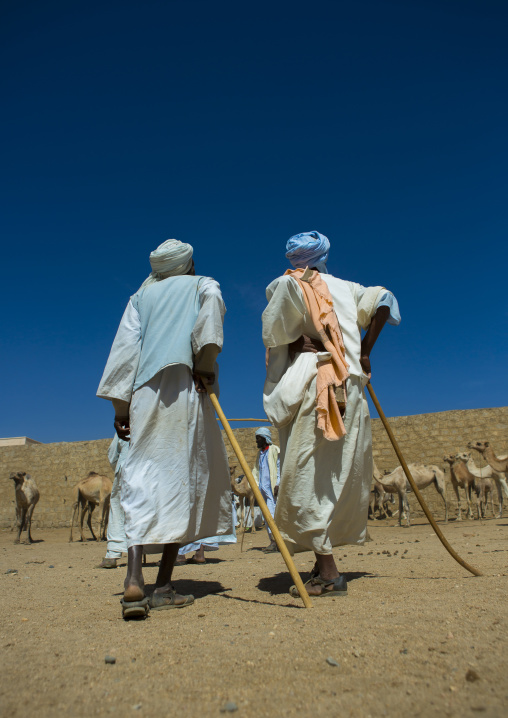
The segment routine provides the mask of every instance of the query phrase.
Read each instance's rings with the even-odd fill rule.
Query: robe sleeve
[[[129,301],[117,331],[102,378],[97,391],[97,396],[110,400],[118,400],[130,403],[139,362],[141,350],[141,327],[139,315],[133,304]]]
[[[348,282],[357,306],[358,323],[361,328],[367,329],[371,321],[379,306],[389,306],[390,310],[390,315],[388,319],[388,323],[394,325],[398,325],[401,320],[398,304],[396,299],[390,291],[380,286],[366,287],[354,282]]]
[[[267,297],[269,303],[262,315],[264,345],[268,348],[273,348],[289,344],[302,336],[306,306],[301,291],[293,277],[283,276],[271,283],[266,291]]]
[[[199,284],[199,295],[200,309],[191,336],[192,347],[194,356],[194,369],[196,373],[207,376],[215,374],[215,361],[223,346],[223,321],[226,310],[219,284],[211,278],[206,278]]]

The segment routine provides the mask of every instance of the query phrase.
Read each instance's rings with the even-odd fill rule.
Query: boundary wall
[[[111,438],[92,441],[0,447],[0,528],[12,528],[15,518],[15,499],[13,482],[8,479],[11,472],[25,471],[31,474],[39,487],[41,498],[35,509],[32,524],[33,528],[69,527],[72,507],[72,487],[91,470],[114,478],[106,455]],[[508,407],[464,410],[391,418],[390,422],[407,462],[434,464],[444,469],[443,455],[466,449],[468,441],[489,440],[497,453],[508,453]],[[396,468],[398,462],[385,431],[379,419],[374,419],[372,423],[374,460],[381,470]],[[257,451],[254,438],[256,427],[233,430],[249,464],[253,466]],[[437,518],[443,517],[442,501],[433,487],[429,487],[423,492]],[[242,473],[235,455],[223,431],[229,462],[238,465],[237,475]],[[450,516],[455,516],[455,500],[447,473],[448,497],[452,504]],[[413,516],[422,516],[416,500],[411,494],[410,500]],[[474,458],[478,466],[486,465],[475,451]],[[271,428],[275,444],[278,438],[278,430]]]

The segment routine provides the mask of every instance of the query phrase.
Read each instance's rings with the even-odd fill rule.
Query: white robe
[[[190,543],[197,539],[233,533],[227,454],[209,397],[196,392],[190,369],[184,364],[170,364],[131,394],[135,379],[136,355],[139,351],[141,334],[140,317],[130,301],[116,336],[98,393],[105,398],[126,400],[130,396],[130,444],[127,458],[121,469],[121,502],[125,517],[125,530],[128,547],[147,544]],[[217,325],[217,315],[225,312],[218,284],[208,279],[201,283],[199,290],[200,310],[190,339],[195,355],[206,344],[222,345],[222,324]],[[171,327],[168,327],[167,341],[171,341]]]
[[[288,276],[277,278],[267,289],[268,306],[263,315],[263,339],[270,352],[264,391],[264,407],[268,417],[279,429],[282,471],[275,516],[275,521],[291,552],[311,550],[324,555],[331,554],[333,547],[345,544],[363,544],[365,540],[370,487],[372,479],[372,443],[369,411],[363,390],[366,380],[359,361],[361,340],[359,321],[365,326],[377,309],[377,297],[387,292],[382,287],[368,291],[368,307],[365,301],[367,291],[361,285],[341,280],[330,275],[320,274],[330,291],[343,334],[350,374],[347,384],[348,401],[344,421],[347,435],[337,441],[327,441],[317,426],[315,404],[318,355],[310,353],[297,354],[293,362],[289,360],[288,345],[303,334],[318,339],[297,281]]]

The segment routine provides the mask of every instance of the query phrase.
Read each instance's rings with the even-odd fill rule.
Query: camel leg
[[[410,507],[406,492],[405,494],[404,492],[404,501],[406,509],[406,515],[407,527],[410,527]]]
[[[398,524],[401,528],[402,524],[402,519],[404,511],[404,501],[403,497],[402,492],[398,492],[399,504],[399,515]]]
[[[25,524],[26,514],[26,509],[24,508],[20,508],[18,524],[18,534],[14,542],[14,543],[19,544],[20,542],[20,537]]]
[[[503,496],[502,489],[500,483],[501,482],[496,481],[496,486],[498,497],[498,512],[496,518],[501,518],[503,514]]]
[[[28,509],[27,512],[26,522],[27,536],[27,541],[29,544],[33,543],[31,535],[31,524],[32,516],[35,506],[35,504],[31,504]]]
[[[77,510],[78,510],[78,503],[76,502],[73,507],[71,516],[70,533],[69,542],[73,542],[73,526]]]
[[[457,502],[457,514],[456,521],[460,521],[462,520],[460,496],[458,486],[456,483],[452,482],[453,489],[455,493]]]
[[[465,487],[465,493],[467,505],[468,507],[466,517],[468,519],[474,520],[474,514],[472,510],[471,503],[471,493],[472,489],[471,484],[470,484]]]
[[[97,541],[97,537],[93,531],[92,520],[93,513],[95,509],[95,504],[91,504],[89,501],[88,506],[88,517],[87,524],[94,540]]]
[[[448,523],[448,504],[445,495],[444,491],[442,490],[438,487],[438,492],[441,496],[444,503],[445,509],[445,523]]]
[[[80,535],[81,537],[80,539],[83,543],[85,540],[83,526],[85,515],[87,509],[87,505],[86,502],[81,501],[80,504]]]

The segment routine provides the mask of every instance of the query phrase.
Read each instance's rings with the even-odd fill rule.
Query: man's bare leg
[[[180,544],[173,543],[164,545],[164,548],[155,587],[154,594],[167,594],[173,591],[171,580],[173,568],[177,557]],[[174,600],[175,605],[181,605],[187,603],[187,597],[175,593]]]
[[[128,548],[128,556],[127,575],[124,584],[124,601],[130,602],[137,601],[141,601],[144,597],[144,581],[142,571],[143,546],[139,545]]]

